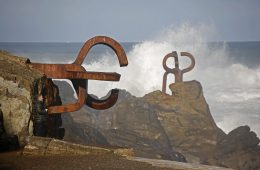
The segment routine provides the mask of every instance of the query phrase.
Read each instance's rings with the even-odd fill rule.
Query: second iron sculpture
[[[174,74],[175,78],[175,83],[179,82],[183,82],[183,74],[190,71],[194,68],[195,64],[195,60],[192,54],[191,54],[187,52],[180,52],[181,56],[185,56],[189,58],[191,61],[191,65],[184,69],[180,69],[179,66],[179,62],[178,55],[176,51],[173,51],[173,52],[166,55],[163,60],[163,68],[164,68],[166,72],[164,73],[162,87],[162,91],[165,95],[166,94],[166,90],[167,78],[168,74]],[[169,58],[172,57],[174,58],[175,66],[175,68],[169,68],[166,63],[168,58]]]

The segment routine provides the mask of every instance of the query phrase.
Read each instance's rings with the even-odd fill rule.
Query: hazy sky
[[[29,41],[38,42],[45,41],[49,42],[53,41],[57,42],[72,41],[84,41],[96,35],[105,35],[110,36],[120,41],[143,41],[159,33],[160,31],[169,27],[178,27],[184,23],[213,25],[216,35],[211,40],[240,41],[253,41],[260,40],[260,0],[102,0],[6,0],[0,0],[0,42],[11,41]]]

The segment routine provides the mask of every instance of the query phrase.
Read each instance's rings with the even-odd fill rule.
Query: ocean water
[[[164,72],[162,65],[162,61],[165,55],[173,51],[181,52],[184,51],[192,53],[194,55],[196,62],[195,68],[191,72],[184,74],[184,81],[192,80],[196,80],[200,81],[203,87],[204,94],[217,125],[227,133],[231,130],[242,125],[249,125],[260,137],[260,42],[209,42],[202,29],[185,26],[179,28],[168,30],[159,36],[149,40],[141,42],[122,42],[121,44],[126,51],[129,62],[128,67],[119,67],[118,61],[112,50],[104,45],[99,45],[94,47],[87,56],[83,64],[87,71],[102,71],[117,72],[121,74],[121,78],[120,82],[89,81],[89,92],[101,97],[106,95],[109,90],[113,88],[119,88],[128,90],[134,95],[139,97],[155,90],[161,90],[162,86],[162,79]],[[33,62],[56,63],[70,63],[74,61],[83,43],[0,43],[0,49],[5,50],[17,55],[21,55],[29,58]],[[190,61],[183,57],[179,57],[181,69],[188,66]],[[174,82],[174,75],[168,76],[168,84]],[[169,67],[173,67],[172,59],[166,62]],[[170,93],[168,87],[166,93]]]

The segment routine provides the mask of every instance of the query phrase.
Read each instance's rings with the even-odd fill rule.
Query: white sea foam
[[[223,120],[219,122],[217,122],[217,125],[227,133],[234,129],[235,128],[239,126],[249,125],[252,131],[253,131],[257,134],[258,138],[260,135],[259,131],[260,127],[259,120],[260,122],[260,115],[258,114],[253,114],[249,115],[244,113],[238,112],[227,112],[229,113],[223,112]]]
[[[256,100],[260,100],[260,93],[259,93],[260,91],[259,90],[257,95],[256,92],[250,92],[244,91],[242,92],[227,92],[217,93],[216,96],[216,101],[219,102],[236,103],[244,102],[249,100],[256,99]]]
[[[172,27],[163,31],[155,38],[135,45],[133,49],[127,53],[129,64],[126,68],[120,68],[117,60],[115,56],[112,57],[105,53],[101,61],[86,65],[84,65],[87,70],[100,71],[106,71],[117,72],[121,74],[121,78],[120,82],[111,82],[89,81],[89,92],[94,94],[100,97],[105,95],[112,88],[122,88],[127,90],[138,97],[155,90],[161,90],[162,86],[162,79],[164,72],[162,65],[162,61],[165,55],[173,51],[183,52],[184,51],[192,53],[196,60],[195,68],[191,72],[184,74],[184,80],[191,80],[195,79],[201,82],[203,87],[205,96],[210,106],[213,117],[223,117],[222,121],[218,121],[218,125],[227,132],[231,129],[241,125],[248,124],[253,127],[256,132],[260,133],[259,126],[255,126],[260,120],[255,121],[251,121],[253,117],[260,114],[258,111],[250,109],[259,103],[260,93],[260,69],[251,69],[231,59],[226,49],[226,44],[213,48],[209,47],[205,42],[209,41],[208,37],[212,34],[212,26],[201,25],[195,26],[184,24],[177,28]],[[231,111],[234,103],[242,103],[251,100],[251,106],[246,109],[236,110],[239,114],[228,114],[228,118],[224,111],[215,107],[219,103],[229,104]],[[185,60],[184,57],[180,57],[181,68],[183,68],[189,65],[189,60]],[[173,76],[170,76],[169,84],[173,82]],[[169,65],[174,63],[166,62]],[[238,115],[242,117],[240,119]],[[169,93],[169,88],[167,92]]]

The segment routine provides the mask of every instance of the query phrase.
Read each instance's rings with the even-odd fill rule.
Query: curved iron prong
[[[119,62],[120,66],[126,66],[128,65],[128,61],[125,52],[123,48],[118,42],[113,39],[109,37],[103,36],[97,36],[90,39],[84,44],[79,53],[76,59],[73,64],[80,65],[84,62],[84,60],[90,49],[94,46],[99,44],[103,44],[108,46],[113,49],[114,53],[115,52]],[[88,94],[87,95],[86,105],[87,105],[92,108],[99,110],[106,109],[112,107],[116,102],[118,97],[119,91],[116,89],[112,89],[110,96],[107,99],[103,100],[99,100],[95,99]],[[120,79],[120,75],[116,73],[112,74],[111,75],[109,80],[109,74],[107,73],[103,73],[99,79],[101,80],[102,76],[106,76],[107,78],[104,77],[103,79],[106,80],[118,81]],[[93,77],[88,79],[98,79],[98,72],[94,72],[91,76]],[[112,80],[113,78],[112,76],[116,77],[116,79]],[[82,76],[84,75],[83,73]]]
[[[179,69],[178,59],[178,55],[176,51],[173,51],[173,52],[166,55],[163,60],[163,67],[166,71],[167,72],[174,72],[178,67]],[[175,68],[169,68],[166,63],[167,63],[168,58],[171,58],[169,57],[173,57],[175,61]]]
[[[108,46],[113,49],[113,50],[116,54],[120,65],[121,67],[126,66],[128,65],[128,61],[124,50],[122,46],[116,41],[113,39],[109,37],[103,36],[97,36],[90,39],[86,42],[85,43],[81,49],[76,59],[73,64],[80,65],[84,62],[84,60],[90,49],[94,46],[98,44],[103,44]]]
[[[181,76],[182,78],[181,73],[179,67],[178,55],[176,51],[174,51],[170,53],[165,56],[163,60],[163,67],[165,70],[166,71],[163,76],[162,91],[165,95],[166,93],[167,77],[170,73],[174,74],[175,78],[175,82],[179,82],[182,81]],[[174,58],[175,66],[175,68],[170,68],[167,66],[167,62],[168,58],[169,58],[172,57]]]
[[[109,108],[113,106],[116,102],[118,98],[119,92],[119,90],[117,89],[112,89],[111,92],[110,96],[107,98],[103,100],[99,100],[92,97],[91,95],[87,94],[87,96],[86,105],[87,105],[92,108],[98,110],[108,109]]]
[[[167,77],[169,73],[170,72],[165,72],[163,76],[163,83],[162,88],[162,92],[166,94],[166,87],[167,81]]]
[[[48,114],[57,114],[67,112],[73,112],[78,110],[85,104],[86,98],[86,80],[71,80],[78,97],[78,99],[76,103],[62,105],[60,106],[52,106],[48,107]]]
[[[185,73],[190,71],[194,68],[195,64],[195,60],[193,55],[187,52],[181,52],[181,54],[180,52],[181,56],[185,56],[189,58],[190,58],[191,62],[190,66],[189,66],[186,68],[182,70],[181,69],[182,73]]]

